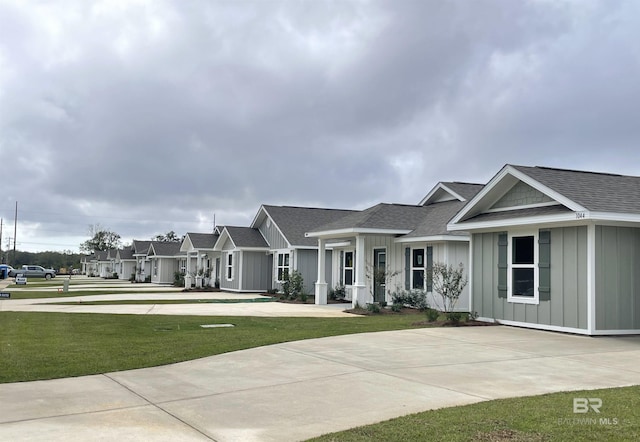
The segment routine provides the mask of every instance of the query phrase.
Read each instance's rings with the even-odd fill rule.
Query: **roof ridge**
[[[640,178],[640,177],[632,175],[626,175],[607,172],[591,171],[587,170],[573,169],[554,167],[548,166],[530,166],[514,165],[510,165],[516,167],[537,169],[557,171],[566,172],[570,172],[587,174],[596,175],[610,176],[619,177]]]

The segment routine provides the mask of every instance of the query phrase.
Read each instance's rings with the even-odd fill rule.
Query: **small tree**
[[[89,233],[90,239],[80,244],[80,251],[87,253],[94,253],[98,251],[104,251],[112,249],[116,249],[121,246],[120,235],[116,233],[104,228],[98,224],[89,225]]]
[[[289,273],[285,273],[284,278],[282,285],[282,290],[284,295],[286,299],[295,299],[299,297],[303,294],[304,286],[304,282],[302,274],[299,271],[295,270]]]
[[[389,283],[391,279],[400,273],[400,271],[391,271],[385,268],[378,266],[373,265],[368,261],[365,267],[365,277],[371,282],[370,287],[370,292],[373,298],[374,294],[375,286],[380,285],[386,287]]]
[[[439,294],[442,299],[442,303],[443,311],[451,322],[459,322],[461,314],[453,311],[463,290],[468,283],[468,279],[464,272],[464,267],[462,263],[459,264],[458,268],[454,268],[452,264],[434,263],[432,269],[430,277],[433,285],[433,292]]]

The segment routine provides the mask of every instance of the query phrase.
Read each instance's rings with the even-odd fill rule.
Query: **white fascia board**
[[[441,189],[445,191],[455,198],[462,202],[466,200],[460,195],[452,190],[440,181],[420,202],[418,205],[423,205],[432,198],[437,191]]]
[[[222,231],[219,237],[214,246],[213,251],[218,251],[222,252],[223,251],[221,247],[223,246],[227,238],[230,240],[234,247],[235,248],[237,247],[236,246],[228,232],[226,228],[226,226]]]
[[[262,204],[254,217],[254,218],[251,224],[250,225],[251,228],[257,228],[258,219],[259,219],[261,214],[264,213],[265,213],[266,216],[266,209],[264,208],[264,204]]]
[[[614,221],[621,222],[640,223],[640,214],[613,213],[611,212],[588,212],[585,216],[592,220],[601,221]]]
[[[464,206],[462,210],[456,214],[448,225],[448,230],[465,230],[452,228],[452,226],[458,223],[463,219],[504,179],[508,174],[538,190],[563,205],[576,212],[585,212],[587,209],[535,180],[527,175],[519,171],[510,165],[505,165],[487,184],[468,204]]]
[[[516,226],[524,226],[550,223],[569,222],[574,222],[588,219],[588,215],[580,211],[578,214],[574,213],[546,216],[539,216],[516,218],[510,218],[492,221],[474,222],[467,222],[460,224],[449,223],[446,228],[451,231],[465,231],[482,229],[505,228]]]
[[[253,222],[251,223],[250,227],[258,230],[265,240],[265,242],[269,243],[267,239],[262,232],[258,229],[259,221],[262,217],[258,216],[263,212],[265,217],[271,220],[271,224],[275,227],[287,244],[290,249],[292,246],[277,224],[270,215],[264,206],[265,205],[261,205],[260,209],[254,218]]]
[[[413,230],[382,229],[372,228],[348,228],[346,229],[338,229],[336,230],[305,233],[305,237],[338,237],[351,236],[359,234],[370,234],[393,235],[404,235],[409,233]]]
[[[195,250],[195,249],[187,233],[184,240],[181,245],[180,250],[182,252],[191,252]]]
[[[426,242],[443,242],[450,241],[465,242],[469,242],[471,236],[467,235],[436,235],[432,236],[411,237],[407,238],[399,238],[394,241],[397,243],[403,243]]]
[[[343,242],[339,242],[329,243],[325,244],[325,248],[327,249],[331,249],[346,247],[350,247],[353,245],[351,241],[341,241]]]
[[[236,251],[253,251],[268,252],[271,250],[267,247],[238,247],[237,246]]]

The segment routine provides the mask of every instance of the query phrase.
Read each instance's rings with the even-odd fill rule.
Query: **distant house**
[[[270,277],[271,283],[268,288],[281,289],[284,277],[292,271],[297,271],[302,275],[304,283],[304,290],[308,293],[314,293],[314,285],[317,275],[318,262],[317,241],[306,236],[305,232],[316,227],[341,219],[355,212],[351,210],[285,206],[262,205],[258,211],[251,225],[251,229],[257,229],[266,241],[271,259]],[[325,257],[326,269],[331,267],[331,252],[326,252]],[[332,275],[329,271],[326,276],[331,282]]]
[[[242,292],[265,291],[271,286],[272,280],[271,275],[272,259],[267,242],[257,229],[246,227],[223,226],[213,250],[221,254],[221,267],[222,275],[220,279],[220,288],[224,290]]]
[[[219,232],[216,228],[216,233],[187,233],[182,242],[180,248],[180,252],[186,254],[185,285],[187,288],[193,285],[214,285],[215,281],[220,279],[220,252],[215,251],[214,248],[216,242],[220,236]],[[202,274],[202,280],[196,277]]]
[[[175,272],[184,272],[186,268],[186,262],[187,258],[185,253],[180,252],[181,243],[173,241],[164,242],[162,241],[151,241],[148,249],[147,256],[151,269],[151,283],[169,284],[174,283]]]
[[[313,293],[318,263],[318,257],[316,241],[305,236],[306,231],[322,224],[339,219],[353,212],[348,210],[285,206],[261,205],[250,227],[239,227],[227,226],[222,228],[214,249],[220,253],[220,287],[225,290],[238,291],[265,291],[271,289],[280,290],[285,277],[295,270],[301,273],[304,283],[304,289],[309,293]],[[325,252],[325,260],[330,267],[331,254]]]
[[[151,241],[132,240],[132,254],[136,261],[135,270],[136,278],[136,282],[142,282],[151,281],[151,269],[150,262],[148,258],[148,253]]]
[[[483,186],[479,184],[445,182],[437,184],[418,205],[394,204],[381,203],[362,211],[353,213],[333,222],[307,231],[306,237],[317,241],[318,254],[323,255],[330,249],[333,255],[331,272],[333,284],[326,279],[327,270],[318,265],[315,289],[316,303],[323,304],[327,302],[328,287],[344,286],[347,296],[354,304],[365,305],[372,302],[392,302],[392,292],[415,289],[426,291],[430,305],[437,307],[440,299],[433,289],[427,276],[435,261],[456,266],[461,264],[468,270],[468,252],[469,235],[463,232],[447,232],[447,223]],[[458,310],[468,311],[469,303],[468,288],[458,303]]]
[[[471,232],[471,310],[477,312],[480,318],[505,324],[591,335],[640,333],[640,177],[549,168],[505,165],[489,182],[448,224],[450,232]]]
[[[89,276],[93,275],[94,277],[97,273],[97,257],[94,253],[90,255],[84,255],[80,258],[81,270],[81,274]]]
[[[99,251],[95,253],[96,272],[96,276],[104,278],[112,276],[113,270],[113,262],[109,255],[109,250],[105,251]]]
[[[136,267],[136,259],[134,256],[134,251],[133,246],[126,246],[122,248],[117,250],[116,254],[115,263],[119,279],[127,280],[131,279],[132,275],[133,275],[135,279]]]

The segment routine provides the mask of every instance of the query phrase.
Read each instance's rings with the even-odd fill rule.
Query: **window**
[[[277,264],[277,281],[280,282],[284,281],[286,276],[289,274],[289,270],[290,254],[288,253],[278,253]]]
[[[411,288],[423,290],[424,289],[425,275],[425,252],[423,248],[419,249],[412,249],[411,276]]]
[[[158,259],[154,259],[153,262],[153,276],[158,276]]]
[[[233,254],[234,253],[230,252],[227,254],[226,267],[226,276],[227,280],[232,280],[233,278]]]
[[[509,243],[508,261],[509,267],[507,275],[508,299],[513,302],[538,303],[538,258],[537,235],[511,235]]]
[[[345,286],[353,285],[354,258],[354,251],[346,251],[344,254],[343,278]]]
[[[179,264],[179,266],[180,272],[185,273],[186,273],[186,259],[180,259]]]

